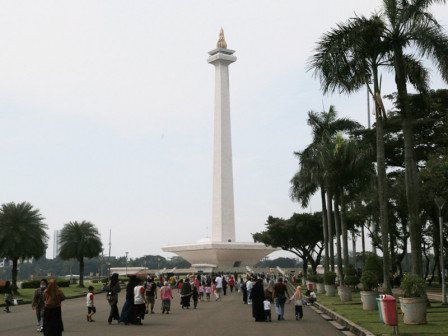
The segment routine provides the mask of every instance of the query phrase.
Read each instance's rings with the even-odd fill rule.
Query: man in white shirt
[[[252,279],[248,279],[247,283],[246,281],[247,296],[248,300],[248,304],[252,304],[251,293],[252,288],[253,286],[253,282],[250,280]]]
[[[215,278],[216,288],[215,292],[216,300],[216,301],[221,300],[221,299],[220,295],[223,287],[222,283],[222,279],[219,275]]]

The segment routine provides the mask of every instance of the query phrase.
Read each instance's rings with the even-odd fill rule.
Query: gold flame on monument
[[[223,28],[221,26],[221,29],[219,35],[219,39],[217,43],[217,48],[222,48],[227,49],[227,44],[225,40]]]

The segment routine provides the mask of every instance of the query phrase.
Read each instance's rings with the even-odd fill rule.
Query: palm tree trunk
[[[340,192],[341,206],[341,211],[340,215],[341,223],[341,229],[343,248],[343,253],[344,271],[346,271],[349,263],[348,244],[348,235],[346,219],[346,204],[344,192],[343,188],[342,187]]]
[[[79,261],[80,271],[79,283],[78,287],[84,288],[85,287],[84,284],[83,279],[84,281],[84,262],[83,258],[81,258],[77,261]]]
[[[343,272],[342,265],[342,259],[341,238],[340,220],[339,205],[339,199],[337,195],[335,193],[334,200],[334,214],[335,226],[336,236],[337,258],[337,264],[338,268],[337,272],[339,280],[340,285],[342,285],[343,281],[343,277],[342,276]]]
[[[12,261],[12,271],[11,269],[12,275],[12,282],[13,288],[16,288],[17,284],[18,266],[18,258],[13,258]]]
[[[324,267],[326,273],[329,269],[329,261],[328,240],[328,234],[327,215],[326,202],[325,191],[323,187],[321,186],[321,191],[322,211],[322,218],[323,230],[324,242],[325,262]]]
[[[326,198],[327,203],[328,233],[329,255],[330,253],[330,268],[333,273],[335,269],[334,264],[334,257],[333,230],[333,223],[334,223],[332,207],[332,197],[331,193],[327,189],[327,200]]]
[[[356,239],[355,230],[353,229],[351,233],[352,233],[352,245],[353,261],[353,265],[357,270],[357,265],[356,248]]]
[[[362,246],[362,269],[364,268],[366,257],[365,239],[365,226],[364,228],[365,223],[362,223],[361,228]]]
[[[378,104],[375,99],[376,123],[376,134],[377,156],[377,166],[378,186],[380,217],[380,222],[382,238],[383,256],[383,267],[384,289],[387,294],[391,294],[390,284],[388,280],[389,276],[389,270],[390,266],[388,246],[389,231],[388,216],[387,190],[386,171],[384,141],[383,119]],[[379,94],[378,78],[377,69],[374,69],[374,92]]]
[[[421,239],[422,233],[419,215],[419,191],[417,169],[414,147],[413,130],[413,121],[412,114],[409,108],[409,104],[406,83],[406,73],[404,67],[404,60],[402,47],[399,45],[394,45],[394,57],[395,79],[397,87],[397,94],[398,106],[401,112],[404,143],[405,177],[406,193],[406,197],[409,220],[408,219],[411,246],[412,264],[412,272],[423,277],[422,261],[422,254]]]

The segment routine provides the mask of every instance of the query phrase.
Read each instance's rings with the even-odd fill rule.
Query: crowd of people
[[[114,320],[118,323],[141,325],[147,314],[154,314],[155,300],[160,297],[162,314],[169,314],[171,309],[171,301],[174,297],[172,292],[177,291],[182,309],[189,309],[193,302],[193,309],[197,308],[199,302],[209,302],[213,296],[215,301],[221,301],[223,296],[227,295],[227,291],[241,293],[244,304],[252,305],[252,315],[257,322],[265,321],[271,323],[271,305],[274,305],[278,321],[284,320],[286,302],[294,302],[296,320],[303,319],[303,305],[312,304],[317,298],[312,290],[303,295],[299,285],[294,292],[289,294],[287,284],[288,278],[277,277],[263,274],[246,274],[239,277],[235,274],[188,275],[183,279],[177,279],[173,276],[165,279],[160,277],[157,285],[154,276],[149,275],[143,280],[135,276],[130,276],[126,289],[125,301],[120,313],[118,306],[118,298],[121,291],[119,275],[115,272],[103,289],[110,307],[108,321],[110,325]],[[45,336],[60,336],[64,330],[61,311],[61,303],[65,298],[63,292],[59,289],[55,279],[49,281],[42,279],[39,287],[35,291],[32,301],[32,309],[35,310],[38,323],[38,331],[43,332]],[[86,317],[88,322],[95,322],[93,317],[96,312],[94,293],[94,287],[89,286],[86,297],[87,313]],[[9,283],[7,281],[5,298],[6,306],[5,311],[10,312],[9,308],[14,298],[14,294]]]

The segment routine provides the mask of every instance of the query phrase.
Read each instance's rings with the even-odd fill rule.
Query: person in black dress
[[[251,292],[252,304],[252,310],[253,318],[254,316],[256,322],[264,322],[265,320],[264,310],[264,306],[263,302],[265,298],[263,283],[263,279],[257,279],[253,287]]]

